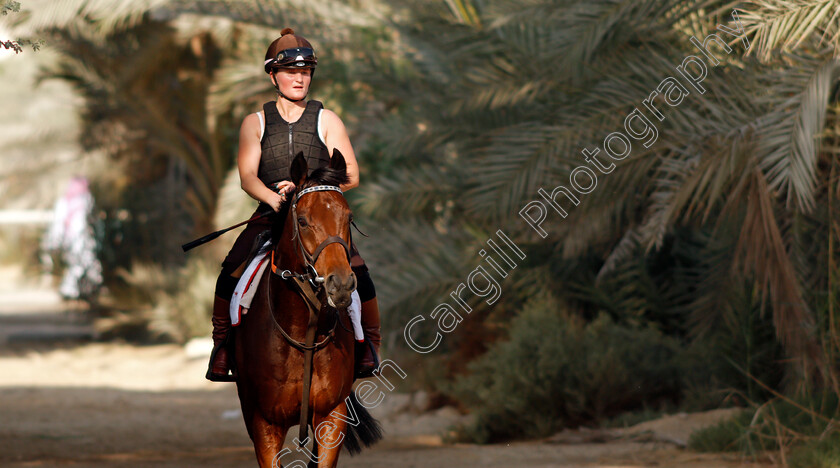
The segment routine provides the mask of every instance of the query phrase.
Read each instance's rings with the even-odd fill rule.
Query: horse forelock
[[[328,185],[339,186],[348,182],[349,178],[345,170],[340,170],[326,166],[314,170],[310,176],[306,180],[303,185],[298,190],[318,185]]]

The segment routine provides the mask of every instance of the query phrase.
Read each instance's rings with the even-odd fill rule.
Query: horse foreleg
[[[260,468],[279,468],[283,465],[281,459],[287,454],[292,452],[288,449],[284,450],[283,446],[286,434],[287,428],[274,425],[270,423],[260,416],[258,412],[254,412],[250,427],[256,455]]]
[[[316,414],[313,421],[315,429],[314,436],[319,448],[318,468],[333,468],[337,466],[339,454],[343,444],[347,428],[347,410],[345,402],[343,402],[326,416]]]

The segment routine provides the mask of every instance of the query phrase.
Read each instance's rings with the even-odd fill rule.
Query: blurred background
[[[239,123],[276,95],[261,66],[267,45],[287,26],[311,40],[320,61],[310,95],[345,120],[361,166],[361,186],[347,194],[359,228],[371,237],[356,240],[374,279],[383,314],[384,355],[398,362],[409,375],[398,390],[410,399],[414,419],[446,409],[440,444],[546,440],[579,428],[622,428],[668,415],[734,408],[725,418],[676,445],[702,452],[733,452],[750,460],[792,466],[840,466],[837,401],[840,396],[840,254],[840,87],[840,1],[518,0],[188,1],[166,0],[4,0],[0,41],[20,40],[21,51],[0,48],[0,262],[7,273],[4,314],[22,321],[15,291],[58,291],[64,264],[43,245],[57,203],[75,177],[87,180],[92,202],[87,219],[102,282],[76,297],[64,295],[57,318],[91,330],[80,344],[5,344],[5,377],[58,346],[80,359],[101,357],[106,343],[119,343],[121,353],[149,352],[153,343],[174,350],[209,335],[212,293],[219,266],[236,233],[184,254],[180,244],[248,218],[256,204],[240,189],[235,164]],[[732,9],[737,9],[751,47],[746,53],[741,38],[720,34],[733,48],[703,82],[706,94],[691,92],[679,106],[665,109],[655,145],[639,146],[562,218],[549,212],[543,239],[518,216],[540,187],[550,191],[583,162],[582,149],[598,147],[688,55],[699,54],[689,37],[705,38],[720,24],[736,29]],[[403,328],[414,315],[428,315],[481,261],[477,251],[501,228],[527,255],[501,286],[502,298],[492,305],[473,297],[472,311],[433,353],[419,355],[405,346]],[[79,457],[79,451],[20,450],[17,461]],[[36,384],[11,377],[9,385],[25,401]],[[205,360],[186,356],[184,364],[201,379]],[[431,342],[432,327],[414,327],[418,341]],[[242,426],[231,426],[240,447],[249,450]],[[83,387],[88,372],[67,375]],[[22,433],[7,427],[8,441],[21,440]],[[198,382],[191,390],[209,392],[218,388]],[[235,394],[228,392],[224,405],[236,408]],[[59,437],[40,426],[31,433]]]

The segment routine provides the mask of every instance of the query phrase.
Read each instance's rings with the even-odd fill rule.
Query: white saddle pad
[[[270,242],[266,241],[240,278],[234,291],[230,304],[230,313],[232,325],[237,327],[240,323],[242,314],[247,314],[261,278],[270,262]],[[348,309],[354,331],[356,341],[364,341],[364,336],[361,325],[361,307],[358,292],[354,290],[351,297],[351,304]]]

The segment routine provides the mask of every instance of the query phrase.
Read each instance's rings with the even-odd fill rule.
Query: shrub
[[[703,452],[723,452],[744,451],[746,447],[742,442],[745,435],[748,431],[754,411],[743,411],[730,418],[708,427],[697,431],[691,434],[688,443],[689,448],[696,451]]]
[[[821,439],[816,439],[792,451],[791,455],[788,461],[790,468],[835,468],[840,466],[840,433],[835,432]]]
[[[736,451],[753,454],[763,451],[776,450],[788,451],[791,447],[795,448],[793,454],[806,466],[818,467],[823,465],[809,463],[827,459],[840,453],[829,449],[831,444],[824,441],[831,440],[837,441],[836,420],[825,415],[837,415],[838,405],[836,395],[827,393],[809,395],[794,399],[776,400],[748,410],[716,425],[697,431],[691,435],[687,446],[693,450],[705,452]],[[791,460],[790,466],[795,466]]]
[[[678,351],[677,342],[650,328],[635,328],[618,325],[603,314],[589,324],[561,310],[557,303],[549,297],[542,297],[529,303],[521,315],[512,322],[508,340],[496,344],[484,355],[468,366],[469,374],[458,378],[448,390],[473,411],[473,422],[462,430],[462,436],[483,443],[505,438],[544,436],[563,427],[596,420],[666,397],[674,397],[678,391],[678,374],[674,359]]]

